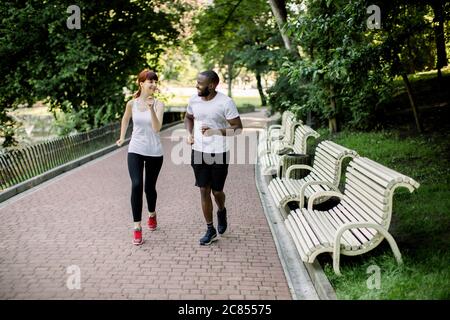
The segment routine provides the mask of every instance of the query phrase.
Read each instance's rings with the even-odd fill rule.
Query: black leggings
[[[142,155],[134,153],[128,153],[128,168],[132,184],[131,199],[131,203],[134,222],[140,222],[142,217],[143,193],[144,180],[143,173],[145,163],[145,190],[149,212],[154,212],[156,206],[157,194],[155,186],[163,161],[163,156],[155,157]]]

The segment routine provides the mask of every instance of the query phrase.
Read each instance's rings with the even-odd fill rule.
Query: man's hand
[[[220,129],[213,129],[206,126],[205,126],[201,128],[201,130],[202,134],[207,137],[215,135],[222,135],[222,131],[221,133]]]
[[[187,139],[188,140],[186,140],[188,144],[192,145],[194,142],[194,138],[192,134],[188,134]]]

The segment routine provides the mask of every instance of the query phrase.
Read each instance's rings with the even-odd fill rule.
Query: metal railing
[[[23,147],[6,149],[0,152],[0,191],[4,190],[59,166],[66,163],[89,154],[97,150],[114,144],[120,134],[120,122],[111,124],[93,130],[64,137],[56,138],[37,144]],[[132,126],[131,124],[127,131],[127,139],[131,134]]]

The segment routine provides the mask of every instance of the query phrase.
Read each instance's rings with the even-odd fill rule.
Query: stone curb
[[[293,300],[316,300],[320,299],[305,267],[302,262],[285,226],[281,215],[277,209],[269,193],[266,182],[260,173],[259,162],[258,158],[255,167],[255,181],[265,215],[271,231],[277,250],[288,284]]]

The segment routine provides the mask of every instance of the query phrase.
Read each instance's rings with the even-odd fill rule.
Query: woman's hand
[[[155,111],[156,113],[155,102],[154,98],[150,99],[148,99],[146,103],[148,108],[151,111]]]
[[[116,145],[119,147],[121,147],[123,145],[124,141],[124,139],[120,139],[116,141]]]

